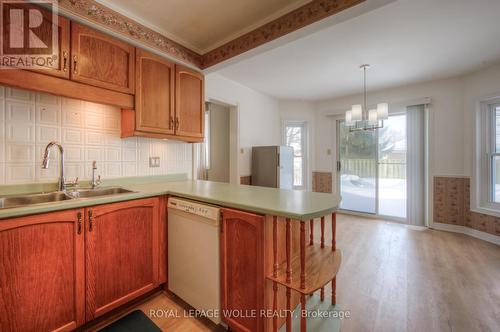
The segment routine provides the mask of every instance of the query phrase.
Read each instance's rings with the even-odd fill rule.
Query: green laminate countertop
[[[340,202],[340,196],[331,194],[309,192],[241,185],[235,185],[210,181],[190,180],[181,175],[169,176],[142,177],[115,179],[103,182],[101,187],[112,186],[120,186],[135,192],[117,195],[75,199],[57,202],[5,209],[0,209],[0,219],[22,216],[83,207],[162,195],[170,195],[194,200],[211,204],[263,214],[291,218],[295,220],[307,220],[329,214],[336,210]],[[55,190],[55,184],[35,184],[31,185],[18,185],[0,186],[0,195],[26,193],[45,192]]]

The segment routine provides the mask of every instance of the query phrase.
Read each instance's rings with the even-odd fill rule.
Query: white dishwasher
[[[196,309],[203,311],[214,323],[220,324],[220,315],[213,315],[214,311],[220,312],[220,222],[220,211],[218,207],[178,198],[169,198],[168,203],[168,286],[169,290]]]

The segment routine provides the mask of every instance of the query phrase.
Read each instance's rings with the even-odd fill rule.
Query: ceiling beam
[[[257,47],[304,27],[366,1],[367,0],[314,0],[298,8],[274,20],[215,49],[202,55],[202,68],[204,69],[246,52]]]
[[[206,53],[201,55],[149,28],[93,0],[59,0],[59,5],[62,10],[103,28],[109,29],[118,35],[131,39],[185,63],[192,65],[201,69],[205,69],[253,49],[330,16],[338,13],[363,2],[367,0],[314,0],[258,28]]]

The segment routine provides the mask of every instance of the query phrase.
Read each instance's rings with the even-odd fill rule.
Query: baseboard
[[[500,236],[493,235],[485,232],[480,231],[467,227],[458,225],[454,225],[434,222],[430,228],[438,230],[453,232],[468,235],[478,239],[483,240],[500,246]]]

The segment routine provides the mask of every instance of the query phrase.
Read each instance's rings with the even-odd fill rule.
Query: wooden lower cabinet
[[[85,297],[83,209],[79,209],[11,219],[0,221],[0,331],[9,332],[70,331],[83,324],[85,319]]]
[[[256,332],[263,331],[264,321],[258,314],[260,310],[264,305],[265,281],[264,268],[264,216],[244,212],[230,209],[221,209],[222,213],[221,246],[221,276],[222,312],[234,312],[239,314],[223,316],[223,320],[233,331]],[[257,317],[251,317],[253,310],[257,311]]]
[[[156,197],[103,205],[81,209],[63,211],[4,220],[0,220],[0,332],[29,332],[70,331],[154,289],[166,281],[166,241],[167,237],[166,212],[166,197]]]
[[[159,198],[150,198],[93,207],[86,209],[86,285],[86,319],[90,320],[100,316],[140,295],[152,290],[158,285],[159,231]]]

